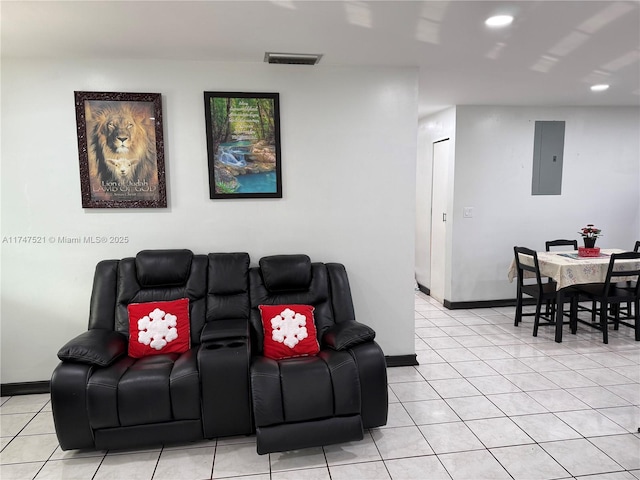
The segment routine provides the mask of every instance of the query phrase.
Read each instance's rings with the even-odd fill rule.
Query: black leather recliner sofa
[[[195,255],[190,250],[146,250],[131,258],[101,261],[96,268],[91,299],[88,330],[63,346],[58,354],[61,361],[51,377],[52,409],[57,436],[62,449],[119,449],[150,445],[187,442],[223,436],[256,434],[258,454],[362,439],[363,429],[384,425],[387,417],[387,389],[385,360],[371,329],[355,321],[347,275],[342,265],[313,263],[305,255],[285,255],[261,258],[259,267],[251,268],[247,253],[227,253]],[[319,351],[314,355],[274,360],[263,355],[264,331],[260,305],[303,304],[313,308]],[[163,353],[170,336],[161,337],[162,347],[137,343],[130,335],[132,309],[164,302],[182,302],[188,298],[188,342],[180,352]],[[159,350],[148,356],[132,352],[133,344]],[[180,318],[176,337],[184,344]]]
[[[311,263],[307,255],[283,255],[261,258],[258,268],[252,268],[249,273],[250,283],[252,342],[251,380],[258,453],[264,453],[358,440],[363,439],[363,429],[385,425],[387,418],[387,387],[385,358],[380,348],[373,340],[375,333],[367,326],[356,322],[346,271],[341,264]],[[263,356],[264,331],[258,306],[269,305],[304,304],[313,306],[319,349],[318,355],[276,360]]]

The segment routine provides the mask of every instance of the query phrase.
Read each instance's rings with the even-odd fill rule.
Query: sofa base
[[[257,442],[257,454],[264,454],[283,451],[287,451],[353,441],[358,441],[365,438],[360,415],[344,417],[335,417],[321,420],[277,425],[256,428]]]
[[[202,424],[200,419],[190,420],[174,421],[167,423],[153,424],[95,430],[95,448],[99,450],[118,449],[125,449],[144,446],[178,443],[182,443],[203,440]]]

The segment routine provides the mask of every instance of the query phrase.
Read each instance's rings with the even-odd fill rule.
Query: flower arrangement
[[[601,229],[597,228],[592,224],[588,224],[587,226],[581,229],[580,233],[583,238],[585,248],[591,249],[595,249],[595,243],[598,237],[602,235],[601,233]]]
[[[600,236],[602,236],[601,231],[602,230],[597,228],[592,224],[588,224],[586,227],[582,228],[580,232],[577,233],[579,233],[585,238],[596,238]]]

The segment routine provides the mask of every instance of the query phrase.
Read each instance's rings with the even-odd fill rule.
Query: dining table
[[[580,256],[577,250],[547,252],[543,251],[537,252],[540,273],[542,277],[549,277],[557,283],[556,296],[555,341],[561,344],[564,309],[564,302],[566,289],[578,284],[601,283],[605,282],[610,261],[611,254],[624,252],[627,250],[617,249],[601,249],[597,257]],[[515,260],[513,258],[508,273],[510,283],[517,277],[517,270]],[[520,261],[525,264],[533,266],[533,256],[520,255]],[[624,263],[631,270],[639,267],[640,262],[632,260]],[[636,280],[636,277],[617,277],[616,281]],[[536,276],[531,272],[525,272],[525,277]]]

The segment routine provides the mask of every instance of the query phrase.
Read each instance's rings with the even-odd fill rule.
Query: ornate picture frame
[[[211,92],[204,92],[210,195],[210,199],[255,198],[282,198],[281,161],[279,107],[279,93]]]
[[[82,202],[83,208],[163,208],[167,206],[161,97],[160,93],[122,93],[74,91],[75,102]]]

